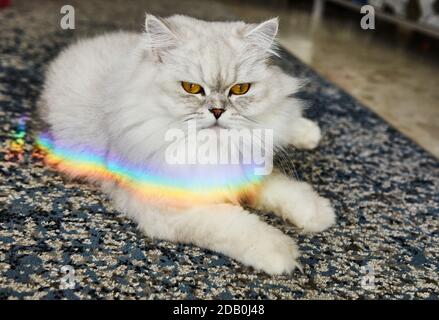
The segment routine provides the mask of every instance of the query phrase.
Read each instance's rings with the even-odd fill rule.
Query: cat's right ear
[[[151,50],[154,55],[159,62],[161,61],[161,55],[166,51],[176,46],[177,39],[175,35],[166,21],[162,19],[150,14],[146,14],[145,25],[145,43],[147,48]]]
[[[252,29],[245,34],[245,37],[253,47],[257,47],[263,50],[263,52],[269,52],[277,56],[276,48],[276,44],[275,39],[278,31],[279,23],[278,18],[273,18],[263,22],[255,26],[251,24]]]

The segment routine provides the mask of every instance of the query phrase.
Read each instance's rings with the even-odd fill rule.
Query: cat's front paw
[[[317,147],[321,139],[321,131],[318,125],[314,122],[308,119],[302,118],[295,129],[294,137],[292,142],[294,146],[301,149],[305,149],[309,150],[313,149]]]
[[[297,226],[305,233],[322,231],[328,228],[335,223],[335,214],[329,200],[318,195],[309,184],[302,182],[292,180],[283,175],[275,174],[265,180],[260,194],[259,195],[257,208],[273,211],[277,215]]]
[[[300,228],[304,233],[317,232],[323,231],[335,223],[335,213],[328,199],[322,197],[317,194],[310,185],[304,182],[292,181],[282,176],[280,177],[274,177],[266,183],[265,191],[263,195],[263,203],[278,215]]]
[[[336,219],[335,213],[328,199],[322,197],[313,191],[310,191],[302,200],[298,200],[291,206],[284,208],[284,217],[301,229],[303,233],[312,233],[324,231],[334,224]]]
[[[325,230],[332,226],[335,222],[336,218],[335,213],[328,199],[318,196],[316,196],[313,207],[308,209],[311,211],[308,217],[302,220],[299,226],[303,229],[301,230],[305,233],[320,232]]]
[[[242,259],[245,264],[249,265],[258,270],[261,270],[271,275],[289,274],[297,268],[301,269],[301,266],[297,259],[299,258],[300,253],[294,241],[277,229],[274,228],[265,233],[258,234],[258,238],[245,253],[243,259]]]

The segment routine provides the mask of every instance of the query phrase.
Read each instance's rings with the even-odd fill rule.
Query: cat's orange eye
[[[182,86],[186,92],[193,94],[203,93],[204,92],[202,87],[199,85],[194,83],[186,82],[183,81],[182,84]]]
[[[247,93],[250,88],[250,83],[243,83],[239,84],[236,84],[230,88],[230,94],[238,95],[242,95],[246,93]]]

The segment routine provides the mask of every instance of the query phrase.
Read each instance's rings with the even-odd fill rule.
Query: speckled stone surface
[[[285,168],[294,167],[300,178],[313,184],[320,194],[330,198],[336,209],[338,221],[336,226],[318,235],[299,235],[294,227],[269,214],[262,214],[263,219],[279,228],[298,242],[302,253],[303,274],[297,271],[290,276],[270,276],[243,266],[228,257],[190,245],[182,245],[147,238],[137,231],[135,224],[119,216],[105,197],[91,186],[66,181],[61,175],[46,168],[38,157],[31,157],[34,139],[28,128],[23,152],[12,152],[14,130],[19,131],[20,118],[30,116],[41,90],[44,68],[59,50],[75,38],[119,28],[140,28],[144,7],[151,12],[164,15],[176,12],[191,12],[195,16],[213,19],[225,19],[229,15],[222,5],[211,2],[193,6],[173,1],[116,1],[108,8],[104,1],[72,2],[77,9],[77,31],[64,31],[59,28],[59,3],[52,1],[14,1],[15,7],[0,11],[0,199],[0,298],[51,299],[55,298],[136,299],[251,298],[270,299],[439,298],[439,238],[439,162],[339,89],[290,56],[282,62],[287,71],[310,80],[299,95],[309,104],[308,116],[318,121],[325,135],[320,147],[313,151],[290,151],[288,161],[278,161]],[[69,290],[61,287],[62,266],[71,266],[75,272],[75,287]],[[26,125],[31,128],[33,121],[29,120]]]

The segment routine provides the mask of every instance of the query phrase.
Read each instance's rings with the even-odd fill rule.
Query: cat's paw
[[[295,131],[294,136],[292,143],[297,148],[310,150],[317,147],[321,139],[321,131],[318,125],[314,122],[308,119],[302,118],[298,124],[298,126],[293,130]]]
[[[312,233],[324,231],[334,224],[336,219],[335,213],[328,199],[322,197],[310,189],[310,191],[300,200],[296,200],[293,204],[283,208],[283,216],[302,230],[303,233]]]
[[[260,209],[273,211],[277,215],[297,226],[305,233],[318,232],[325,230],[335,223],[336,217],[333,209],[328,199],[322,197],[317,194],[309,184],[302,182],[292,180],[282,175],[275,174],[265,180],[261,192],[259,195],[257,207]]]
[[[304,233],[309,233],[320,232],[325,230],[332,226],[335,222],[336,218],[335,213],[328,199],[315,195],[314,203],[303,209],[308,211],[308,215],[303,215],[303,219],[298,223],[298,227],[300,227]]]
[[[294,241],[279,230],[270,227],[270,229],[258,235],[258,238],[245,253],[242,260],[246,264],[251,266],[257,270],[261,270],[271,275],[290,274],[297,268],[301,270],[301,266],[298,260],[300,253]]]

